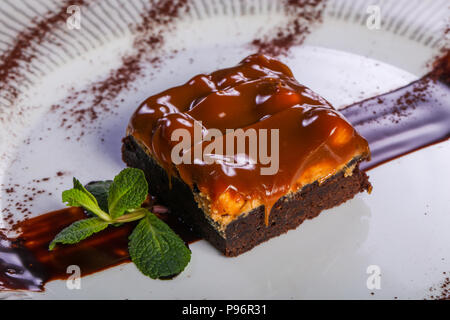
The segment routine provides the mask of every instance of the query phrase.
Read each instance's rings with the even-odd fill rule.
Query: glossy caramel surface
[[[185,84],[150,97],[141,104],[132,117],[128,129],[128,134],[133,135],[138,142],[146,147],[147,151],[171,175],[177,175],[193,188],[198,188],[208,203],[206,210],[215,221],[226,224],[242,213],[261,205],[266,206],[266,219],[273,204],[282,196],[315,181],[321,182],[341,170],[356,156],[369,157],[368,143],[354,129],[328,102],[295,80],[290,69],[281,62],[263,55],[251,55],[235,67],[219,70],[210,74],[201,74],[194,77]],[[261,169],[269,166],[258,161],[248,161],[250,147],[246,146],[244,154],[233,154],[238,164],[229,164],[220,153],[211,155],[218,161],[211,164],[198,158],[190,164],[183,163],[175,165],[171,158],[171,150],[180,141],[171,141],[172,133],[179,128],[187,129],[194,137],[194,121],[201,121],[203,134],[217,128],[223,135],[214,141],[222,140],[226,149],[227,129],[266,129],[279,129],[279,169],[275,175],[261,175]],[[205,152],[210,142],[202,141],[200,148]],[[269,133],[267,148],[270,154],[272,140]],[[199,144],[192,141],[191,147]]]

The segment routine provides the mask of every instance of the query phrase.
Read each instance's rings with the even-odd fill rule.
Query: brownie
[[[172,176],[171,187],[169,187],[168,173],[145,152],[132,136],[128,136],[123,139],[122,154],[123,160],[128,166],[143,169],[149,184],[149,192],[171,209],[172,214],[176,215],[219,250],[226,256],[237,256],[251,249],[261,243],[297,227],[306,219],[311,219],[318,216],[320,212],[338,205],[354,197],[357,193],[370,190],[371,186],[365,173],[359,170],[358,163],[354,168],[352,174],[347,176],[342,171],[331,177],[321,184],[315,182],[306,186],[299,191],[291,195],[285,196],[278,200],[271,210],[269,217],[269,224],[265,226],[265,211],[263,205],[231,222],[223,232],[218,232],[214,223],[199,207],[195,199],[194,194],[199,192],[197,188],[191,189],[187,184],[177,177]],[[355,159],[351,162],[358,162],[362,159]]]
[[[151,96],[141,103],[130,120],[123,143],[123,159],[127,165],[144,170],[150,185],[150,192],[171,209],[178,216],[227,256],[236,256],[271,238],[296,227],[304,220],[315,217],[323,210],[337,205],[370,188],[367,176],[359,170],[359,163],[371,157],[368,143],[328,101],[296,80],[291,70],[281,62],[265,55],[256,54],[248,57],[235,66],[195,76],[185,83]]]

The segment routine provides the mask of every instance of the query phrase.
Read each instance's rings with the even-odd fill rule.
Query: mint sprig
[[[146,209],[141,207],[148,194],[148,185],[142,170],[132,168],[128,168],[121,171],[112,181],[99,181],[89,184],[85,187],[74,177],[73,182],[74,188],[63,192],[62,199],[68,206],[82,207],[96,216],[74,222],[59,233],[49,245],[49,250],[53,250],[57,244],[75,244],[102,230],[106,229],[110,225],[114,227],[128,222],[140,220],[129,238],[129,251],[131,259],[142,273],[154,279],[173,275],[182,272],[189,262],[191,253],[179,236],[173,232],[168,225],[159,219],[152,213]]]

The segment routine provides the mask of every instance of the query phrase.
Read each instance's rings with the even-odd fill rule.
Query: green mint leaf
[[[78,190],[84,193],[94,202],[98,205],[96,198],[89,192],[86,189],[81,183],[81,182],[74,177],[73,180],[73,185],[74,185],[73,189]]]
[[[57,243],[68,244],[74,244],[79,242],[85,239],[93,234],[103,230],[108,226],[108,222],[106,222],[96,217],[77,221],[73,223],[69,226],[64,229],[59,233],[58,233],[49,246],[49,250],[53,250]]]
[[[99,206],[103,211],[108,212],[108,200],[107,200],[110,187],[113,181],[111,180],[107,180],[105,181],[97,181],[91,182],[86,185],[85,184],[85,189],[89,192],[95,197],[97,201]]]
[[[64,191],[62,194],[62,201],[69,206],[82,207],[98,216],[102,219],[107,221],[111,220],[110,216],[100,208],[96,199],[92,194],[88,192],[78,180],[75,177],[73,181],[74,185],[74,188],[69,190]]]
[[[115,178],[109,190],[108,201],[109,214],[114,219],[119,217],[126,213],[127,210],[139,208],[146,199],[148,192],[148,185],[142,170],[133,168],[126,168],[119,173]]]
[[[103,212],[99,207],[96,200],[94,201],[85,193],[79,190],[75,189],[71,189],[63,192],[62,195],[62,201],[68,205],[66,206],[82,207],[100,217],[104,220],[111,220],[107,213]]]
[[[132,260],[140,271],[145,275],[154,279],[177,274],[183,271],[189,262],[191,257],[191,253],[179,236],[172,231],[168,225],[159,219],[153,214],[149,212],[139,223],[133,231],[129,238],[129,252]]]

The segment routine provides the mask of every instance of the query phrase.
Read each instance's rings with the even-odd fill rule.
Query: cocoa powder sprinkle
[[[34,19],[31,26],[25,29],[14,36],[14,41],[9,49],[0,55],[0,91],[4,91],[9,95],[9,99],[12,103],[18,96],[18,91],[15,83],[24,79],[24,71],[21,67],[22,62],[28,64],[37,57],[36,47],[43,42],[57,25],[65,22],[68,16],[66,10],[69,5],[77,5],[82,6],[86,0],[64,0],[59,10],[55,12],[49,12],[44,15],[44,19],[40,20]]]
[[[260,38],[254,39],[251,43],[254,48],[260,53],[268,54],[274,56],[286,55],[291,47],[302,44],[311,31],[313,26],[323,21],[323,13],[326,6],[326,0],[284,0],[285,10],[287,17],[287,21],[283,21],[283,24],[276,28],[274,31],[267,34]]]
[[[60,128],[71,129],[76,125],[83,130],[76,139],[80,139],[88,128],[99,119],[101,114],[115,114],[114,109],[119,107],[119,103],[110,103],[123,91],[130,88],[131,83],[143,74],[144,64],[157,69],[161,63],[160,51],[164,44],[165,34],[173,28],[174,23],[183,12],[189,11],[188,0],[158,0],[149,9],[141,13],[141,22],[132,28],[135,35],[132,48],[133,52],[122,57],[120,66],[109,73],[104,79],[92,83],[82,90],[74,90],[60,103],[53,105],[49,111],[61,114]]]

